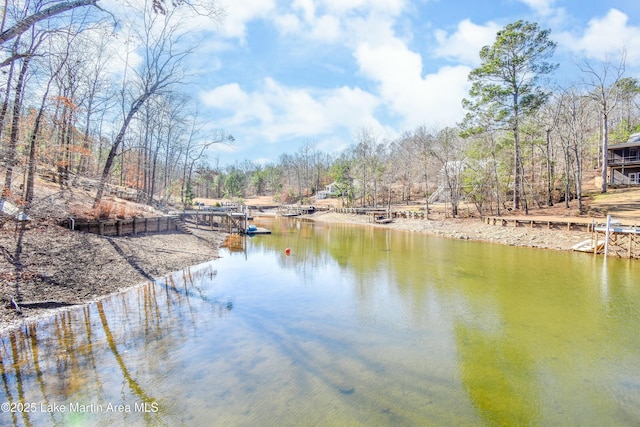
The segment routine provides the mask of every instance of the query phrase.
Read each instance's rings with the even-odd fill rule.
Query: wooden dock
[[[315,213],[317,209],[313,206],[288,205],[283,205],[278,207],[277,212],[279,216],[287,217],[291,217],[311,214]]]
[[[550,220],[544,217],[487,217],[483,219],[487,224],[508,227],[520,227],[554,229],[559,229],[591,232],[591,239],[581,242],[573,247],[574,251],[618,256],[624,258],[640,258],[640,228],[633,224],[625,224],[618,220],[611,221],[608,230],[602,219],[597,222],[592,218],[573,218],[565,220]]]
[[[608,255],[614,255],[619,257],[634,258],[640,258],[640,228],[635,225],[625,224],[618,220],[613,220],[608,216],[606,224],[599,224],[594,227],[594,232],[592,236],[592,244],[594,248],[593,254],[601,253]],[[603,245],[599,245],[594,242],[604,242]]]
[[[245,234],[272,234],[269,230],[262,228],[258,228],[257,231],[249,231],[249,222],[253,217],[247,207],[238,205],[239,206],[229,206],[200,209],[195,209],[180,211],[179,215],[182,220],[189,220],[195,223],[196,228],[202,227],[230,233]]]
[[[595,226],[595,221],[591,218],[573,218],[565,220],[551,220],[543,216],[533,217],[485,217],[483,220],[486,224],[503,226],[537,228],[574,230],[592,232]]]
[[[336,213],[345,214],[368,215],[374,216],[384,215],[390,218],[424,219],[428,218],[424,211],[414,210],[391,210],[390,213],[388,209],[376,208],[369,208],[361,207],[359,208],[331,208],[330,211]]]
[[[163,217],[143,218],[135,218],[124,220],[112,220],[85,222],[69,219],[62,222],[62,225],[72,230],[95,234],[102,236],[118,236],[167,232],[181,230],[176,217],[164,216]]]
[[[258,235],[271,234],[271,231],[267,229],[259,227],[258,226],[255,230],[247,229],[246,234],[249,235]]]

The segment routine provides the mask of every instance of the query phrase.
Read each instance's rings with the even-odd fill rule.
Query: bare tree
[[[561,107],[558,126],[558,133],[562,142],[563,147],[566,151],[565,157],[572,157],[571,161],[566,161],[566,166],[567,182],[573,168],[573,179],[575,183],[575,190],[578,203],[578,209],[582,212],[582,186],[583,164],[585,155],[587,136],[591,130],[592,117],[590,113],[589,98],[585,96],[574,88],[570,88],[562,93],[558,101]],[[568,203],[569,199],[569,188],[567,184],[565,192],[565,197],[566,207],[569,207]]]
[[[34,121],[33,129],[29,140],[27,176],[27,183],[25,193],[25,199],[27,210],[30,206],[34,196],[34,190],[36,158],[36,147],[41,127],[44,117],[50,90],[52,84],[61,72],[69,58],[71,42],[75,34],[68,34],[66,40],[66,48],[58,55],[50,55],[50,74],[44,89],[41,103]]]
[[[99,36],[83,41],[83,51],[91,53],[82,59],[86,69],[81,77],[81,99],[78,103],[84,109],[84,127],[81,144],[82,148],[80,160],[77,166],[76,173],[87,173],[90,169],[90,151],[92,139],[92,130],[99,118],[94,118],[100,111],[109,107],[109,103],[113,100],[113,93],[110,79],[107,75],[107,67],[111,58],[106,48],[111,41],[105,28],[100,27],[93,34]]]
[[[625,71],[626,57],[626,51],[623,51],[617,64],[613,64],[610,60],[604,60],[595,65],[586,60],[578,64],[578,67],[585,76],[583,82],[585,86],[589,89],[589,96],[598,103],[600,111],[601,121],[601,159],[602,175],[601,193],[607,192],[607,166],[609,131],[609,115],[616,106],[620,92],[616,90],[617,84],[623,76]]]
[[[545,189],[547,206],[554,206],[553,193],[553,186],[555,177],[555,173],[552,138],[553,133],[557,131],[563,106],[562,101],[562,91],[559,96],[552,96],[548,103],[543,106],[534,119],[544,128],[544,143],[543,147],[546,171],[546,187]]]
[[[181,19],[175,9],[168,9],[163,13],[155,13],[146,7],[142,12],[143,16],[142,25],[138,37],[142,45],[142,52],[143,62],[140,69],[135,70],[135,80],[129,85],[134,91],[126,91],[122,100],[123,108],[122,122],[109,151],[101,176],[94,202],[94,208],[100,203],[116,156],[131,122],[141,108],[152,96],[166,91],[180,82],[184,79],[183,62],[193,49],[181,43],[186,34],[181,26]]]
[[[420,173],[425,184],[425,211],[428,219],[429,209],[429,182],[432,175],[430,172],[433,167],[433,163],[434,158],[432,154],[434,147],[434,136],[423,126],[416,129],[411,137],[411,148],[418,162]]]
[[[459,135],[459,130],[454,128],[445,128],[439,132],[434,141],[433,147],[430,154],[435,157],[441,166],[440,177],[442,186],[448,190],[448,199],[451,204],[451,212],[453,217],[458,217],[458,206],[462,196],[461,185],[462,172],[464,167],[464,151],[462,148],[462,139]]]
[[[14,170],[17,160],[16,148],[18,143],[20,123],[22,115],[23,102],[27,75],[32,58],[46,37],[46,33],[42,32],[36,32],[35,28],[30,35],[27,49],[28,55],[25,55],[21,61],[20,70],[18,74],[13,93],[14,95],[10,134],[6,149],[4,154],[7,167],[5,177],[3,195],[11,191],[12,180]]]
[[[36,7],[34,11],[23,13],[5,30],[4,25],[6,19],[7,9],[3,8],[2,17],[3,26],[0,35],[0,45],[1,45],[19,36],[27,31],[37,23],[76,8],[88,6],[97,6],[98,0],[77,0],[73,1],[66,1],[58,2],[48,7],[43,8],[44,4],[41,2],[34,3]],[[17,59],[14,55],[13,59]]]
[[[382,151],[377,135],[372,130],[365,128],[361,128],[356,136],[357,144],[354,149],[354,175],[358,180],[358,186],[361,191],[361,206],[367,205],[370,197],[375,205],[376,203],[375,199],[377,196],[377,184],[381,178],[379,153]]]
[[[208,138],[201,138],[201,129],[197,129],[197,113],[192,120],[192,126],[188,137],[184,147],[184,161],[182,175],[181,198],[181,202],[185,203],[186,190],[191,187],[191,181],[195,165],[204,157],[206,150],[215,144],[222,143],[232,143],[234,138],[230,135],[221,130],[214,131],[212,136]]]

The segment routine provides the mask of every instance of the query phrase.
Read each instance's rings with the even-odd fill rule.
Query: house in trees
[[[328,197],[340,196],[339,191],[337,187],[337,183],[335,181],[330,184],[325,186],[325,189],[317,192],[316,197],[318,199],[324,199]]]
[[[627,142],[618,144],[613,144],[608,147],[608,158],[607,165],[610,169],[610,184],[627,184],[636,185],[640,184],[640,133],[636,133],[631,135]]]

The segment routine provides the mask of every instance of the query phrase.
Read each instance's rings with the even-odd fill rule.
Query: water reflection
[[[394,308],[393,312],[385,312],[385,321],[416,329],[419,334],[425,334],[425,326],[437,320],[451,323],[455,348],[452,353],[458,360],[457,375],[478,415],[488,424],[534,424],[554,422],[593,424],[626,422],[639,416],[638,406],[619,408],[616,399],[640,403],[638,391],[640,367],[640,342],[630,329],[640,317],[639,290],[634,281],[637,262],[529,249],[517,249],[495,245],[426,239],[419,235],[372,229],[353,235],[350,226],[317,224],[307,232],[317,234],[314,244],[325,247],[331,256],[327,265],[337,264],[345,273],[354,275],[349,281],[357,292],[361,321],[377,324],[382,303]],[[615,381],[621,372],[616,365],[623,359],[635,380]],[[616,389],[616,393],[578,392],[585,384],[610,390]],[[264,246],[280,244],[277,240],[265,241]]]
[[[609,283],[608,276],[609,270],[607,266],[607,258],[604,258],[601,269],[601,273],[600,288],[601,298],[604,305],[608,305],[609,301]]]
[[[1,425],[79,424],[84,425],[138,424],[237,425],[267,424],[416,425],[616,425],[633,424],[640,416],[640,340],[635,328],[640,318],[640,290],[633,280],[639,267],[632,261],[610,259],[605,267],[601,259],[587,256],[432,238],[418,234],[334,224],[317,224],[289,219],[256,224],[272,230],[274,234],[235,242],[222,259],[175,273],[164,280],[13,331],[0,341],[1,400],[15,405],[37,403],[37,411],[0,412]],[[62,406],[73,411],[45,410]],[[606,279],[607,298],[601,294]]]
[[[161,423],[171,405],[168,395],[156,396],[147,375],[170,357],[174,345],[179,346],[194,328],[231,312],[233,305],[229,299],[211,297],[205,294],[217,273],[211,266],[195,271],[188,269],[167,278],[165,282],[144,285],[126,294],[119,295],[76,310],[62,312],[52,318],[24,326],[21,330],[12,331],[1,343],[0,356],[3,390],[0,399],[10,405],[0,413],[3,425],[80,424],[108,425],[113,420],[131,419],[153,424]],[[190,303],[193,298],[205,303],[197,306]]]

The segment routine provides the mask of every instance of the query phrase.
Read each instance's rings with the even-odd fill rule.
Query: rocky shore
[[[55,311],[91,302],[114,293],[120,292],[188,266],[218,258],[218,249],[227,236],[223,233],[191,228],[193,234],[169,233],[113,238],[107,238],[84,233],[73,232],[51,224],[42,223],[23,230],[5,227],[0,230],[0,250],[3,254],[0,264],[0,331],[4,331]],[[450,238],[476,240],[515,246],[524,246],[560,250],[568,250],[577,243],[590,238],[590,233],[552,229],[500,227],[486,224],[477,219],[399,219],[389,224],[370,224],[368,216],[318,212],[308,217],[316,221],[362,224],[441,236]]]

